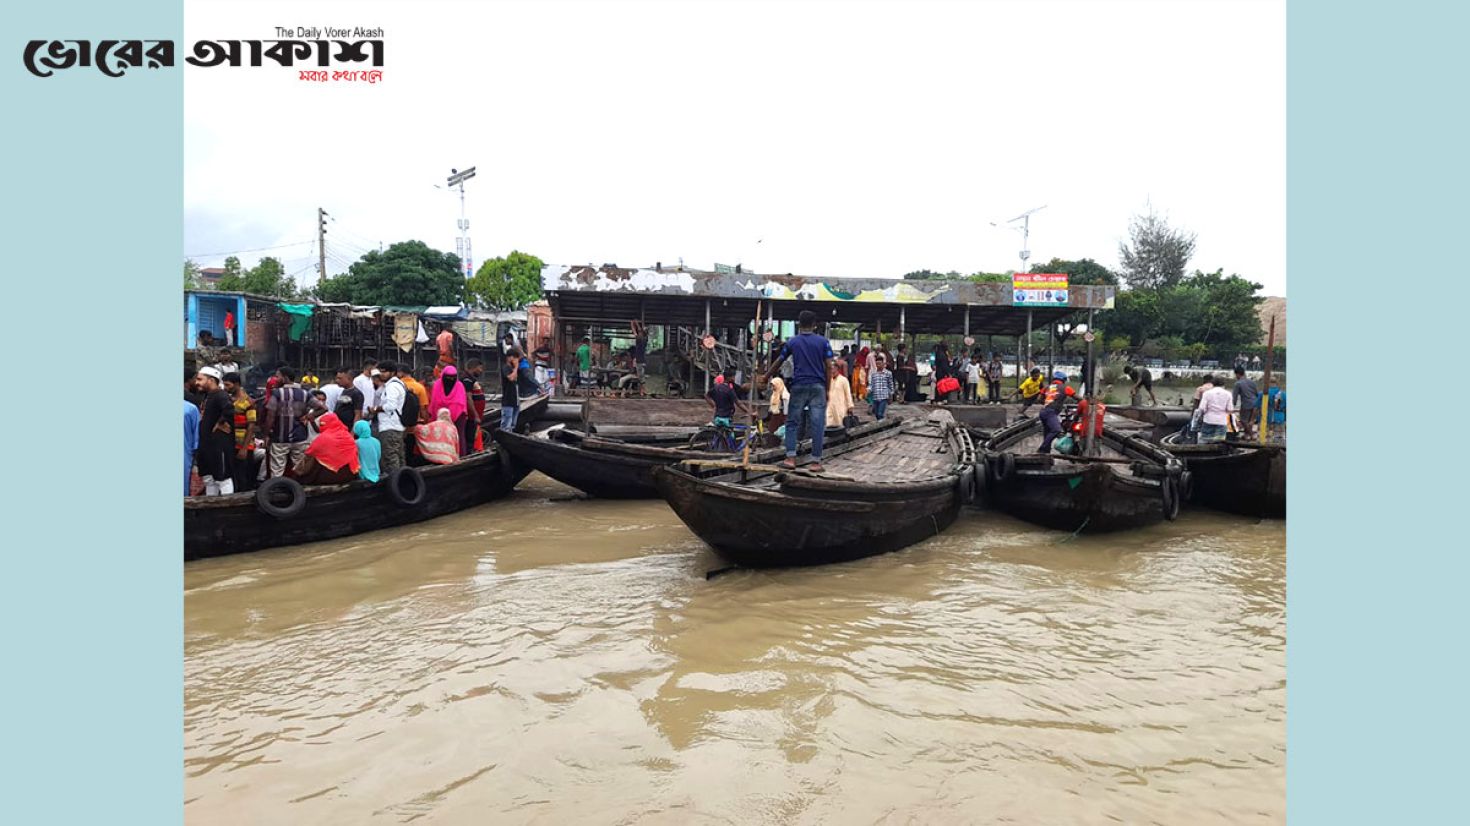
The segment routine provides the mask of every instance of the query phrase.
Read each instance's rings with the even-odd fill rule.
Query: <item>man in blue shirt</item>
[[[184,461],[184,496],[190,496],[192,469],[196,451],[199,446],[199,433],[201,418],[200,408],[190,398],[185,398],[183,407]],[[184,390],[186,396],[193,394],[195,387],[195,372],[185,367],[184,376]]]
[[[792,363],[792,376],[789,383],[790,402],[785,434],[786,457],[780,466],[787,469],[795,469],[798,437],[804,422],[812,437],[812,462],[806,469],[822,473],[821,459],[826,418],[828,371],[834,355],[828,340],[815,332],[816,316],[811,310],[802,310],[798,317],[799,333],[784,343],[767,375],[767,380],[774,376],[788,357]]]

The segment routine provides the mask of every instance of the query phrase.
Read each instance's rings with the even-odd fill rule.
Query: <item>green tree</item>
[[[904,275],[902,279],[909,280],[956,280],[964,278],[959,272],[955,271],[944,273],[924,269],[911,272]]]
[[[348,272],[327,279],[313,291],[323,301],[344,301],[360,305],[379,306],[383,305],[414,306],[458,305],[465,297],[465,280],[461,273],[461,262],[457,255],[438,251],[419,241],[406,241],[393,244],[383,251],[370,251],[350,266]]]
[[[484,261],[474,276],[465,283],[466,300],[478,306],[498,310],[517,310],[540,298],[542,291],[541,271],[544,263],[536,256],[513,250],[508,256]]]
[[[294,281],[287,276],[279,259],[272,257],[261,258],[255,267],[241,271],[238,259],[231,257],[226,260],[223,274],[218,282],[220,290],[237,291],[279,298],[291,298],[297,296],[297,289]]]
[[[1053,258],[1048,263],[1032,265],[1030,273],[1065,274],[1069,275],[1069,285],[1119,285],[1119,278],[1117,274],[1090,258],[1071,260]]]
[[[1194,252],[1196,241],[1195,234],[1170,226],[1167,221],[1151,209],[1147,213],[1134,216],[1129,227],[1129,242],[1119,244],[1119,255],[1123,279],[1133,289],[1156,289],[1174,286],[1184,277],[1187,265]]]
[[[1251,346],[1259,342],[1262,336],[1257,308],[1264,299],[1257,294],[1263,286],[1235,274],[1225,276],[1221,268],[1212,273],[1196,272],[1180,284],[1179,288],[1194,292],[1198,297],[1190,322],[1189,336],[1213,350],[1221,348],[1237,349]]]
[[[1158,291],[1146,290],[1125,290],[1116,295],[1114,309],[1101,311],[1096,318],[1098,328],[1105,331],[1108,337],[1125,337],[1128,341],[1128,346],[1134,348],[1141,346],[1150,337],[1157,333],[1162,323]]]
[[[185,259],[183,263],[183,268],[184,290],[198,289],[202,283],[199,265],[191,259]]]

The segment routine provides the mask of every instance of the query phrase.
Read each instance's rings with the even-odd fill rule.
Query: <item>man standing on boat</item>
[[[799,333],[785,343],[767,374],[768,381],[789,358],[793,364],[790,391],[789,414],[785,437],[786,457],[780,466],[795,470],[798,436],[805,425],[812,438],[812,462],[807,468],[814,472],[822,472],[821,459],[826,418],[828,372],[834,356],[829,340],[815,332],[816,316],[811,310],[802,310],[798,319]]]
[[[1198,424],[1196,428],[1201,443],[1223,442],[1226,436],[1232,393],[1209,377],[1210,386],[1201,396],[1200,402],[1191,419]]]
[[[222,376],[213,366],[200,369],[196,382],[206,393],[201,416],[198,462],[206,496],[228,495],[234,493],[234,458],[236,454],[233,427],[233,404],[222,385]]]
[[[397,377],[397,364],[385,361],[379,367],[385,380],[376,406],[377,436],[380,442],[382,452],[380,469],[383,476],[390,475],[394,470],[405,465],[404,439],[404,425],[400,417],[408,391],[402,380]]]
[[[875,368],[870,377],[869,390],[870,404],[875,420],[882,421],[885,417],[887,408],[894,391],[893,373],[887,369],[887,356],[881,352],[876,355]]]
[[[1252,380],[1246,377],[1245,370],[1243,364],[1244,360],[1241,356],[1241,363],[1235,367],[1234,372],[1236,379],[1233,392],[1233,400],[1238,408],[1241,433],[1242,437],[1248,439],[1253,438],[1255,421],[1260,403],[1260,391]]]
[[[364,363],[360,374],[353,379],[353,386],[359,391],[360,397],[362,418],[367,419],[374,404],[376,389],[372,377],[373,371],[377,369],[378,361],[369,357]]]

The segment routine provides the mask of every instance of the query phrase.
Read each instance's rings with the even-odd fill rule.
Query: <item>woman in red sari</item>
[[[335,413],[329,412],[315,420],[321,432],[306,449],[306,455],[294,469],[293,473],[298,482],[304,485],[320,485],[343,484],[356,479],[360,466],[360,461],[356,441]]]

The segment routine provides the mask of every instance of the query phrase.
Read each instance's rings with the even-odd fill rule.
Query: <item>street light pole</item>
[[[459,234],[456,239],[456,251],[464,265],[466,278],[472,277],[474,273],[470,238],[468,233],[469,223],[466,214],[464,182],[475,176],[475,166],[462,171],[452,168],[447,183],[450,187],[457,187],[459,191],[461,208],[461,214],[457,224]]]
[[[1021,233],[1023,238],[1022,248],[1019,254],[1021,265],[1019,272],[1026,272],[1030,253],[1029,246],[1029,219],[1031,215],[1047,207],[1046,204],[1027,211],[1003,223],[989,222],[992,227],[1001,227],[1005,225],[1013,225],[1018,221],[1022,222],[1020,227],[1012,226],[1008,227]]]

